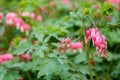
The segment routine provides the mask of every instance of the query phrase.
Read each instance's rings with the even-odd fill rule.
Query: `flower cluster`
[[[6,22],[7,26],[11,26],[12,25],[16,27],[18,30],[19,28],[21,32],[25,32],[27,35],[31,29],[30,24],[25,23],[25,21],[21,18],[19,16],[25,17],[29,17],[33,20],[42,21],[42,16],[41,15],[37,15],[34,13],[24,12],[23,11],[20,15],[14,12],[10,12],[6,14]],[[0,24],[2,21],[3,15],[0,11]]]
[[[23,53],[20,55],[21,60],[25,60],[25,61],[29,62],[31,58],[31,55],[30,54],[26,55]]]
[[[9,53],[0,55],[0,64],[1,64],[6,61],[11,61],[13,58],[12,54],[7,54]]]
[[[93,45],[94,46],[96,46],[96,51],[95,55],[99,52],[102,56],[103,57],[107,58],[108,57],[107,48],[107,42],[105,36],[100,34],[100,32],[98,28],[90,28],[90,29],[86,31],[86,42],[87,42],[91,39],[92,39]]]
[[[80,52],[83,48],[83,43],[81,42],[74,42],[76,43],[72,43],[71,46],[72,49],[75,54],[77,50],[80,50]]]
[[[81,51],[83,47],[83,43],[81,42],[79,42],[71,43],[71,39],[69,38],[68,38],[61,40],[58,48],[59,53],[61,50],[62,53],[66,51],[67,52],[71,51],[69,50],[72,49],[75,54],[77,50],[80,50]]]
[[[110,2],[112,4],[120,4],[120,0],[108,0],[108,2]]]
[[[16,28],[21,30],[21,32],[26,32],[28,35],[28,31],[29,32],[31,28],[30,25],[25,23],[22,18],[19,18],[17,14],[13,12],[10,12],[6,14],[6,24],[9,25],[14,25]]]
[[[34,13],[30,13],[26,11],[25,11],[21,13],[21,16],[24,17],[28,17],[32,19],[33,20],[42,21],[42,16],[41,15],[37,15]]]

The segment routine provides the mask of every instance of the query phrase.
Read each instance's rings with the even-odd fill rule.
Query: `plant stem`
[[[96,24],[88,17],[90,16],[87,16],[88,20],[97,28]]]
[[[26,75],[27,75],[29,80],[33,80],[32,79],[29,72],[27,71],[26,70]]]
[[[86,53],[87,56],[85,57],[87,57],[88,65],[90,76],[90,80],[93,80],[92,71],[91,64],[90,66],[90,61],[89,48],[89,43],[87,46],[87,42],[85,45]]]
[[[96,70],[96,63],[94,63],[95,71],[94,69],[96,76],[96,80],[99,80],[99,77]]]
[[[90,80],[93,80],[92,71],[90,63],[90,59],[89,50],[89,42],[87,46],[87,44],[85,40],[86,40],[85,37],[84,37],[84,41],[86,53],[86,57],[88,62],[88,66],[90,75]],[[84,23],[84,14],[83,16],[83,28],[84,36],[86,35],[85,32],[86,29]],[[88,16],[87,17],[90,21],[91,23],[96,26],[94,23],[92,23],[92,22]]]
[[[107,75],[108,79],[109,79],[108,75],[109,77],[109,72],[113,64],[115,55],[116,55],[117,51],[118,50],[120,45],[116,45],[118,46],[116,47],[111,61],[107,69],[107,72],[106,72],[108,76]]]

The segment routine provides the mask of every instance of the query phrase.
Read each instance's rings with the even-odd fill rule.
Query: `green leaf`
[[[9,70],[11,71],[7,73],[6,74],[3,80],[11,80],[20,79],[21,77],[18,73],[18,71],[13,70]]]
[[[15,67],[20,68],[21,68],[26,64],[23,62],[19,63],[16,63],[10,66],[10,68],[17,68]]]
[[[56,72],[58,68],[58,66],[57,68],[58,64],[55,59],[47,59],[46,62],[41,64],[37,69],[38,70],[39,70],[38,74],[38,78],[39,78],[44,75],[49,75]]]
[[[1,36],[4,32],[5,28],[4,26],[1,27],[0,25],[0,34]]]
[[[16,47],[14,51],[13,50],[13,54],[15,54],[19,55],[25,52],[26,50],[27,52],[27,54],[31,52],[33,48],[33,45],[29,42],[26,42],[22,43]]]
[[[44,35],[42,34],[34,33],[36,38],[37,38],[39,42],[43,42]]]
[[[87,65],[81,65],[80,67],[79,65],[79,70],[82,74],[87,75],[85,74],[89,74],[89,70]]]
[[[83,53],[79,53],[75,58],[75,63],[77,63],[78,64],[86,61],[86,55],[83,51]]]
[[[60,58],[57,58],[57,59],[60,64],[64,64],[64,60]]]
[[[39,57],[44,58],[44,51],[42,49],[39,49],[35,50],[35,51],[33,55],[33,57]]]
[[[6,72],[7,74],[7,70],[4,68],[0,66],[0,79],[3,80],[3,77],[4,79]]]
[[[69,80],[81,80],[79,75],[78,74],[74,74],[70,76]]]

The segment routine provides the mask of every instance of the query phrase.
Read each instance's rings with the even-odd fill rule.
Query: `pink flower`
[[[29,54],[25,57],[27,62],[29,62],[31,58],[31,55]]]
[[[103,35],[101,35],[103,42],[103,44],[107,45],[106,37]]]
[[[0,22],[2,22],[3,15],[0,11]]]
[[[61,0],[62,2],[66,4],[70,4],[70,0]]]
[[[4,60],[7,61],[9,61],[13,59],[13,56],[10,54],[4,54],[3,57],[4,55]]]
[[[98,47],[102,44],[102,40],[103,41],[101,36],[96,36],[96,38],[94,42],[96,47],[97,45]]]
[[[108,15],[108,20],[111,21],[112,21],[113,17],[110,15],[109,17]]]
[[[20,42],[26,42],[28,40],[25,38],[21,38]]]
[[[30,31],[31,28],[29,24],[25,24],[23,25],[24,29],[24,32]]]
[[[76,42],[71,44],[71,39],[69,38],[67,38],[62,40],[61,39],[59,47],[57,49],[59,53],[61,50],[62,53],[66,51],[67,52],[68,52],[72,49],[74,53],[76,53],[78,49],[79,50],[81,51],[83,48],[83,43],[81,42]]]
[[[55,6],[55,2],[53,1],[51,1],[50,4],[51,7],[54,7]]]
[[[81,42],[75,42],[77,43],[73,43],[71,44],[71,48],[72,48],[74,53],[76,53],[77,50],[80,50],[80,52],[83,48],[83,43]]]
[[[35,13],[32,13],[30,16],[32,19],[33,21],[35,18]]]
[[[30,54],[26,55],[24,54],[26,53],[22,53],[20,56],[20,58],[23,60],[27,60],[25,61],[29,62],[31,58],[31,55]]]
[[[31,16],[29,12],[25,11],[23,12],[22,12],[21,16],[26,17],[30,17]]]
[[[96,9],[100,9],[100,5],[98,4],[96,4],[95,7]]]
[[[30,25],[28,24],[23,24],[20,28],[21,32],[25,32],[28,36],[28,34],[31,29]]]
[[[14,27],[15,25],[18,30],[22,25],[23,27],[24,21],[21,19],[23,18],[15,18],[14,21]]]
[[[91,36],[91,29],[90,29],[86,31],[86,41],[84,42],[88,42],[90,40]]]
[[[71,46],[72,49],[75,50],[79,47],[75,44],[77,43],[72,43]]]
[[[70,38],[66,38],[66,39],[61,40],[58,48],[57,49],[59,53],[61,50],[62,53],[66,51],[67,52],[71,51],[70,50],[71,43],[70,45],[71,39]]]
[[[25,58],[25,54],[23,52],[20,56],[20,57],[23,61]]]
[[[110,3],[113,4],[120,4],[120,0],[110,0]]]
[[[39,42],[36,40],[32,43],[35,45],[38,45]]]
[[[38,15],[36,19],[38,20],[36,21],[42,21],[42,16]]]
[[[83,42],[76,42],[77,47],[80,49],[84,48],[83,47]]]
[[[3,61],[0,57],[0,64],[4,63],[3,62]]]
[[[64,42],[69,44],[71,41],[71,39],[70,38],[67,38],[63,41],[66,41]]]
[[[9,53],[1,55],[0,56],[0,64],[1,64],[6,61],[11,61],[13,58],[12,54],[7,54]]]
[[[6,14],[6,24],[8,25],[12,25],[14,20],[17,16],[17,14],[13,12],[10,12]]]
[[[106,48],[107,50],[107,42],[105,36],[100,34],[100,32],[98,28],[90,28],[90,29],[86,31],[86,42],[87,42],[91,39],[92,39],[93,45],[94,46],[96,46],[96,52],[95,53],[99,52],[103,57],[107,58],[108,54]]]

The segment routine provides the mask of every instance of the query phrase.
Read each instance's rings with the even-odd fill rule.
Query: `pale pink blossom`
[[[80,50],[80,52],[83,48],[83,43],[81,42],[76,42],[71,44],[71,48],[72,48],[74,53],[76,53],[77,50]]]
[[[39,14],[36,18],[37,21],[42,21],[42,16],[40,15]]]
[[[25,38],[21,38],[20,42],[26,42],[28,40]]]
[[[30,17],[31,17],[33,21],[35,18],[35,13],[31,13]]]
[[[10,12],[6,14],[6,24],[8,25],[12,25],[14,20],[17,16],[17,14],[13,12]]]
[[[96,9],[100,9],[100,5],[98,4],[96,4],[95,7]]]
[[[68,51],[73,50],[73,53],[76,53],[78,49],[80,52],[83,48],[83,42],[77,42],[71,43],[71,39],[70,38],[66,38],[61,40],[58,48],[57,49],[59,53],[61,50],[62,53],[66,52],[70,52]]]
[[[30,17],[31,15],[29,12],[25,11],[21,13],[21,16],[26,17]]]
[[[112,21],[113,17],[110,15],[109,17],[108,15],[108,20],[111,21]]]
[[[39,42],[36,40],[32,43],[35,45],[38,45]]]
[[[65,51],[68,52],[70,51],[70,48],[71,44],[70,46],[71,39],[70,38],[66,38],[61,40],[58,48],[57,49],[59,53],[61,51],[63,54]]]
[[[25,22],[20,28],[21,32],[25,32],[28,36],[28,34],[31,29],[30,25],[29,24],[25,24]]]
[[[54,1],[50,1],[50,6],[53,7],[55,6],[55,2]]]
[[[71,41],[71,39],[70,38],[66,38],[64,41],[64,42],[69,44]]]
[[[23,18],[15,18],[14,21],[14,26],[18,29],[20,29],[21,26],[23,26],[24,22],[22,19]]]

